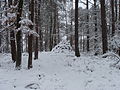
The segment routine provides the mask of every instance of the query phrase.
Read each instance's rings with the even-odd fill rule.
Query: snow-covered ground
[[[33,68],[29,70],[27,70],[27,54],[23,54],[22,69],[20,70],[15,70],[15,63],[14,65],[11,61],[10,54],[0,54],[0,90],[120,90],[120,70],[109,66],[115,62],[114,59],[104,58],[99,57],[95,56],[82,54],[81,57],[77,58],[72,54],[68,53],[68,54],[61,53],[47,52],[43,52],[39,54],[39,59],[34,61],[33,62]]]

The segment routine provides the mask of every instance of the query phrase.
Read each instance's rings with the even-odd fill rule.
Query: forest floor
[[[102,58],[99,56],[97,56],[82,54],[81,57],[77,58],[72,53],[67,54],[61,53],[47,52],[43,52],[39,54],[39,59],[33,61],[33,68],[29,70],[27,68],[27,59],[28,55],[27,54],[23,54],[22,69],[20,70],[15,70],[15,65],[11,60],[10,54],[0,54],[0,90],[120,90],[120,70],[116,68],[111,66],[115,61],[114,59],[110,58]]]

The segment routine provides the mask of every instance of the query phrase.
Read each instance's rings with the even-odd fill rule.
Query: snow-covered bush
[[[119,49],[120,47],[120,37],[117,35],[115,35],[115,36],[111,38],[110,43],[110,47],[111,45],[113,49]]]
[[[59,53],[69,53],[73,51],[72,46],[71,48],[70,42],[65,39],[67,38],[63,38],[61,42],[52,49],[52,52]]]

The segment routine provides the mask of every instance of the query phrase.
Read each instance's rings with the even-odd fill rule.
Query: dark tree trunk
[[[119,1],[119,22],[120,20],[120,0]]]
[[[56,31],[57,27],[56,29],[57,20],[56,22],[57,17],[56,19],[57,15],[57,9],[56,11],[57,7],[55,3],[54,8],[54,21],[53,34],[53,47],[57,44],[56,35]]]
[[[45,32],[45,38],[44,36],[45,40],[44,38],[45,41],[44,46],[44,50],[47,51],[48,49],[48,25],[46,25]]]
[[[13,62],[17,61],[16,60],[16,48],[15,35],[14,30],[11,30],[10,33],[10,40],[11,44],[10,42],[11,46],[11,53]],[[12,0],[8,0],[8,6],[10,7],[12,4]]]
[[[29,53],[28,62],[28,69],[32,68],[32,50],[33,44],[32,46],[33,41],[32,43],[33,39],[33,35],[31,33],[28,37],[28,55]],[[30,19],[34,24],[34,0],[32,0],[30,1],[30,5],[29,9],[30,7],[30,13],[31,11],[30,15]],[[31,24],[30,29],[33,30],[33,25],[32,26]]]
[[[75,0],[75,56],[80,57],[80,54],[78,44],[79,39],[78,34],[78,1],[80,0]]]
[[[57,43],[56,41],[57,45],[60,41],[60,37],[59,26],[59,22],[60,24],[58,14],[58,8],[57,10],[57,16],[56,21],[57,21],[56,26],[57,32],[56,30],[57,33],[56,37],[57,39]]]
[[[114,10],[114,0],[111,0],[111,6],[112,18],[112,36],[114,36],[115,32],[115,23]]]
[[[52,17],[51,15],[51,19],[50,28],[50,37],[49,35],[50,39],[49,46],[50,52],[52,49],[52,24],[53,20],[52,22]]]
[[[71,14],[70,20],[71,18],[70,24],[71,22],[70,29],[70,34],[71,32],[70,37],[70,45],[73,46],[73,33],[72,35],[73,29],[73,0],[71,0],[72,5]]]
[[[95,16],[95,21],[94,26],[95,24],[95,40],[94,38],[95,47],[94,45],[95,53],[94,55],[98,55],[99,54],[98,47],[99,49],[98,45],[99,41],[98,43],[98,30],[97,25],[98,27],[97,22],[97,13],[96,9],[97,11],[96,7],[97,8],[96,4],[97,0],[94,0],[94,16],[95,14],[94,18]]]
[[[105,4],[105,0],[100,0],[101,8],[101,22],[102,26],[101,24],[102,32],[102,42],[103,54],[107,52],[108,48],[107,35],[107,30],[106,17]]]
[[[87,27],[86,25],[87,29],[87,52],[89,52],[89,11],[87,14]],[[89,4],[88,0],[86,0],[87,4],[86,2],[86,9],[89,10]]]
[[[53,23],[53,17],[52,12],[51,10],[50,21],[50,37],[49,35],[50,39],[49,43],[50,45],[49,46],[50,52],[52,50],[53,46],[53,42],[52,38],[54,37],[52,37],[53,25],[52,27]],[[52,0],[50,0],[50,3],[52,7]]]
[[[117,22],[118,16],[118,0],[115,0],[115,22]]]
[[[40,19],[41,15],[40,13],[41,13],[40,9],[41,11],[41,0],[39,0],[38,7],[38,18],[39,22],[38,20],[39,26],[39,42],[40,40],[39,44],[40,46],[39,47],[40,51],[43,51],[43,40],[42,35],[41,22],[41,17]]]
[[[21,63],[22,53],[22,31],[18,31],[16,36],[17,44],[17,52],[16,65],[16,69],[18,69],[18,71],[21,67]],[[23,0],[19,0],[18,6],[17,17],[17,21],[16,24],[17,22],[16,27],[17,28],[21,27],[20,26],[19,21],[21,20],[22,12],[23,4]]]
[[[5,51],[3,52],[8,53],[9,53],[9,31],[10,30],[6,29],[6,34],[5,39],[6,37],[6,42]],[[8,4],[7,0],[5,0],[5,10],[7,10]],[[5,12],[5,16],[8,17],[8,12]],[[7,21],[5,25],[6,25],[7,27],[8,23]]]
[[[12,0],[8,0],[8,4],[9,8],[11,4],[12,6]]]
[[[37,3],[38,5],[38,0],[35,0],[35,19],[36,27],[35,25],[36,33],[38,33],[38,8]],[[35,37],[35,49],[34,58],[35,60],[38,59],[38,37]]]
[[[17,43],[17,52],[16,65],[16,69],[18,69],[18,71],[21,67],[22,51],[22,31],[20,29],[17,33],[16,37]],[[17,16],[17,20],[16,24],[17,22],[16,26],[17,30],[20,26],[19,21],[21,20],[22,12],[23,4],[23,0],[19,0],[18,7]]]
[[[1,37],[2,39],[2,34],[0,32],[0,46],[1,48],[2,40]],[[2,22],[0,21],[0,30],[2,27]],[[2,14],[0,14],[0,19],[2,18]],[[1,0],[0,2],[0,9],[1,7]],[[0,48],[0,54],[2,52]]]
[[[12,59],[14,63],[16,60],[16,49],[15,36],[14,30],[13,29],[10,33],[10,39],[11,45],[11,49]]]
[[[14,5],[17,5],[19,0],[14,0]]]
[[[119,1],[119,23],[120,21],[120,0]],[[120,57],[120,49],[119,47],[118,53],[119,51],[118,55],[119,54]],[[120,32],[119,31],[119,33],[120,33]]]

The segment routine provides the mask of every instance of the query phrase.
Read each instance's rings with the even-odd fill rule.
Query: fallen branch
[[[119,60],[117,62],[113,64],[113,66],[117,65],[120,61],[120,56],[112,52],[109,52],[107,53],[103,55],[102,54],[102,58],[105,58],[109,56],[113,56],[117,58]]]

